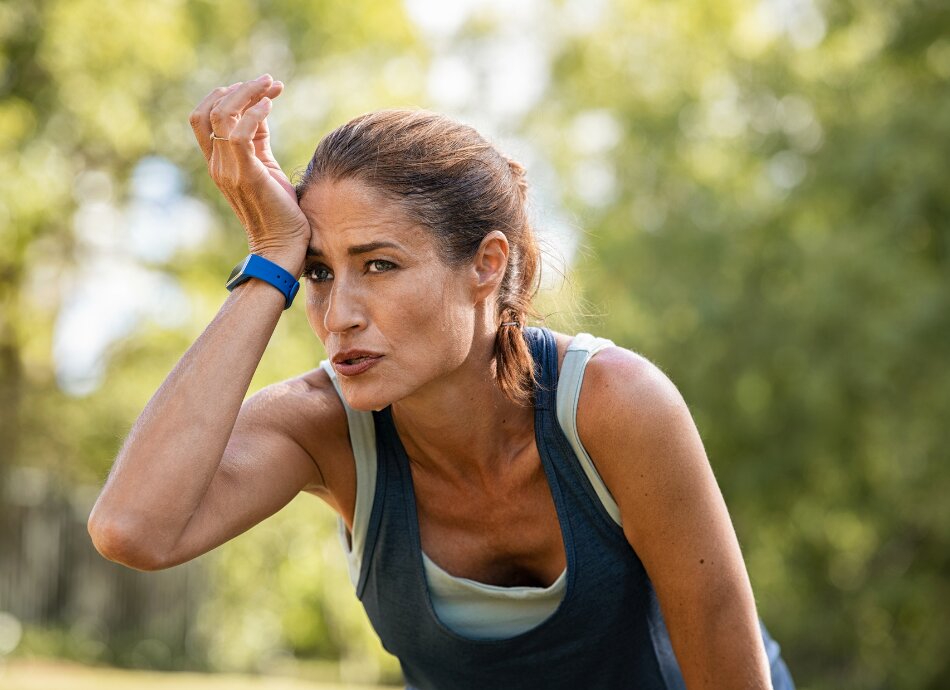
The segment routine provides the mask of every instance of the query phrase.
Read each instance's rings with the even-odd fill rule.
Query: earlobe
[[[507,238],[502,232],[495,230],[487,234],[481,243],[474,260],[474,269],[476,294],[483,298],[492,292],[501,282],[506,272],[509,253],[509,246]]]

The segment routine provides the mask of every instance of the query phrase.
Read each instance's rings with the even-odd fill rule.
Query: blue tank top
[[[378,471],[357,594],[385,648],[399,659],[407,684],[420,690],[482,690],[486,688],[607,689],[630,688],[668,690],[685,688],[651,581],[619,525],[611,518],[583,472],[556,419],[555,401],[558,355],[554,337],[548,329],[526,328],[523,333],[534,355],[539,384],[535,391],[535,433],[538,450],[555,504],[566,555],[567,582],[563,599],[555,612],[537,626],[515,636],[501,639],[468,639],[445,626],[435,615],[425,578],[415,499],[408,458],[396,431],[389,407],[373,414],[376,431]],[[778,651],[762,627],[776,688],[793,688]]]

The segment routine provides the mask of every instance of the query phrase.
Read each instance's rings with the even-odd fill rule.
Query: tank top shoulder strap
[[[364,550],[373,503],[377,477],[377,450],[375,425],[372,413],[353,409],[347,403],[342,394],[336,373],[329,360],[323,360],[319,365],[328,375],[346,412],[350,441],[355,463],[356,479],[356,499],[354,511],[352,532],[348,532],[342,518],[339,519],[339,533],[347,557],[350,581],[356,586],[359,580]]]
[[[579,333],[574,337],[569,345],[561,366],[556,393],[556,412],[558,422],[575,454],[582,469],[607,513],[618,525],[622,525],[620,511],[618,506],[583,445],[578,434],[576,421],[579,397],[587,364],[594,355],[604,348],[614,346],[611,340],[594,336],[588,333]]]

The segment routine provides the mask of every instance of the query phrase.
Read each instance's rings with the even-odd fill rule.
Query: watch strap
[[[227,289],[231,291],[236,287],[252,278],[256,278],[272,285],[280,291],[285,297],[285,310],[290,307],[300,287],[299,281],[291,274],[277,264],[261,256],[251,253],[234,268],[226,284]]]

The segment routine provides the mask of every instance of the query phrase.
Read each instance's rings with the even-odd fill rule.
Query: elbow
[[[164,569],[173,565],[169,558],[163,557],[160,551],[150,546],[148,538],[139,530],[133,529],[121,520],[101,517],[94,508],[87,523],[87,529],[96,550],[106,559],[136,570],[150,572]]]

